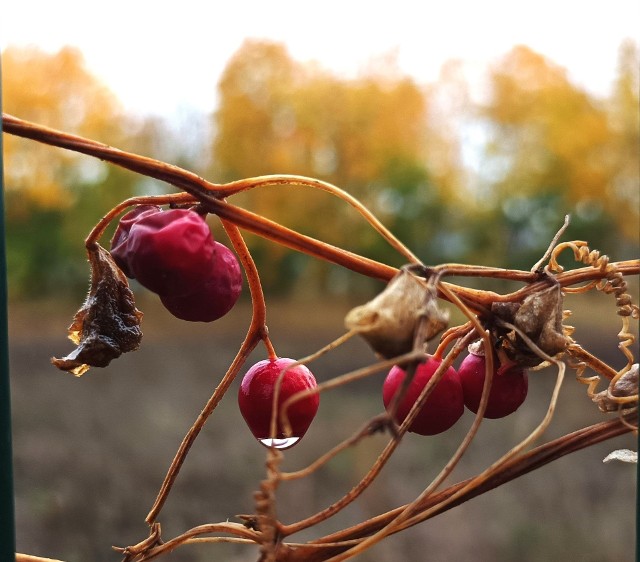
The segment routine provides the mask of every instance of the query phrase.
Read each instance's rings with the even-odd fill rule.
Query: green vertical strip
[[[0,491],[0,561],[9,561],[15,559],[15,527],[12,448],[9,364],[7,280],[5,229],[3,156],[2,137],[2,126],[0,121],[0,362]],[[1,88],[0,89],[0,107],[2,107]],[[0,70],[0,86],[1,84],[1,68]]]

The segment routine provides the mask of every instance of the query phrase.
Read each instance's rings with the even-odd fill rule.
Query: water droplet
[[[259,439],[258,440],[261,444],[267,447],[273,447],[277,449],[286,449],[291,447],[297,443],[301,439],[298,437],[290,437],[288,438],[277,438],[273,439],[269,438]]]

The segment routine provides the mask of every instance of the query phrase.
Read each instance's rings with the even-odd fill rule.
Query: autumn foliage
[[[170,463],[145,520],[149,528],[128,546],[114,546],[124,562],[144,562],[191,544],[227,542],[257,548],[261,562],[338,561],[356,557],[383,540],[573,452],[637,430],[637,364],[633,323],[640,313],[628,281],[640,273],[639,259],[624,259],[637,241],[637,171],[631,164],[638,135],[626,120],[639,93],[631,61],[638,61],[638,49],[626,43],[621,49],[619,78],[609,100],[599,100],[570,82],[566,71],[526,47],[515,47],[489,70],[485,100],[474,103],[457,63],[446,64],[439,82],[422,86],[387,64],[348,80],[292,59],[281,45],[250,40],[233,56],[219,84],[219,107],[211,119],[210,158],[182,167],[143,155],[163,127],[157,122],[136,123],[121,112],[114,97],[88,73],[78,52],[68,48],[52,56],[38,51],[7,51],[17,82],[8,86],[9,110],[42,123],[3,113],[3,126],[12,136],[7,144],[10,264],[21,293],[46,294],[47,282],[58,290],[65,275],[64,252],[86,251],[91,271],[89,292],[67,331],[76,349],[51,361],[61,370],[80,376],[139,349],[142,339],[138,292],[155,291],[169,312],[181,320],[214,321],[235,306],[242,285],[252,308],[245,336],[224,372],[207,381],[211,388]],[[255,439],[266,446],[263,478],[257,483],[250,512],[172,532],[164,507],[195,441],[244,369],[238,393],[239,409]],[[265,290],[322,291],[324,299],[351,291],[360,303],[344,317],[343,334],[306,357],[289,360],[278,354],[267,324],[270,296]],[[435,475],[407,504],[398,498],[327,533],[320,525],[358,503],[410,432],[429,438],[451,431],[460,420],[466,425],[459,444]],[[284,450],[297,445],[312,423],[328,413],[318,406],[333,391],[386,371],[379,412],[314,456],[312,462],[295,471],[283,470]],[[316,510],[279,514],[280,489],[311,476],[376,436],[386,441],[355,481]],[[506,445],[490,463],[453,484],[448,482],[486,422],[523,412],[530,387],[551,380],[545,406],[527,404],[536,424],[522,420],[526,436]],[[586,292],[604,298],[620,324],[610,346],[620,352],[621,369],[591,350],[578,330],[565,322],[571,314],[564,301]],[[558,413],[560,388],[577,382],[587,409],[611,419],[541,440]],[[317,381],[306,366],[353,340],[363,338],[372,353],[364,367],[325,374]],[[210,231],[224,231],[232,258],[220,259]],[[194,318],[205,303],[228,295],[221,313]],[[483,139],[475,148],[476,165],[469,165],[465,136],[473,129]],[[20,60],[26,60],[38,74],[30,83],[20,72]],[[607,242],[623,256],[611,258],[593,248]],[[227,433],[236,429],[232,418],[216,418]],[[175,155],[183,166],[193,153],[186,147]],[[58,84],[63,70],[78,90]],[[260,351],[268,357],[250,367],[250,355]],[[366,285],[378,287],[375,296],[366,299]],[[65,157],[43,144],[71,151]],[[218,282],[223,274],[236,282]],[[101,244],[111,238],[111,252]]]
[[[3,125],[10,134],[92,156],[179,188],[173,194],[128,198],[104,214],[84,240],[91,267],[91,291],[67,331],[77,349],[52,364],[79,377],[91,367],[104,367],[123,353],[139,349],[141,317],[124,273],[99,242],[110,223],[131,207],[144,207],[133,226],[125,214],[130,239],[138,228],[145,232],[149,205],[169,206],[162,216],[195,212],[211,215],[225,231],[245,273],[253,310],[244,341],[180,444],[145,520],[149,527],[147,536],[135,544],[115,548],[125,562],[144,562],[195,542],[230,542],[258,547],[260,562],[337,562],[355,557],[389,537],[565,455],[637,429],[638,367],[633,350],[636,339],[630,324],[640,316],[626,278],[640,273],[640,259],[613,261],[583,241],[561,241],[571,221],[568,215],[542,256],[527,270],[449,263],[427,267],[362,204],[341,188],[314,178],[290,175],[266,175],[218,185],[184,169],[3,114]],[[253,496],[254,510],[219,523],[202,523],[166,540],[159,518],[193,444],[252,353],[262,343],[268,358],[248,370],[239,393],[239,407],[255,438],[266,447],[265,474]],[[374,299],[353,309],[344,319],[347,332],[304,359],[279,359],[267,325],[267,304],[257,268],[243,230],[276,244],[388,284]],[[286,186],[315,189],[355,209],[361,217],[407,264],[399,269],[291,229],[235,204],[236,194]],[[433,479],[413,500],[325,536],[318,530],[315,539],[290,542],[289,537],[312,530],[350,506],[373,484],[409,431],[430,437],[450,430],[464,414],[465,406],[476,414],[454,453]],[[297,445],[316,416],[320,394],[390,369],[381,392],[386,413],[377,415],[304,468],[291,472],[281,470],[285,449]],[[355,486],[308,517],[295,514],[287,524],[278,512],[278,489],[288,481],[307,478],[345,452],[380,432],[388,433],[388,442]],[[473,477],[443,487],[479,433],[482,418],[498,419],[516,413],[528,395],[524,370],[535,371],[540,383],[548,367],[555,373],[555,383],[537,424],[526,436]],[[574,339],[575,327],[563,323],[572,313],[564,307],[565,297],[588,292],[605,294],[620,321],[616,345],[626,364],[619,370]],[[576,381],[586,386],[587,406],[616,417],[531,447],[544,435],[557,410],[559,393],[569,369],[575,372]],[[357,335],[362,336],[376,355],[373,364],[316,383],[315,377],[299,368],[335,350]],[[182,254],[174,245],[191,244],[187,237],[168,237],[155,232],[148,243],[171,251],[148,254],[146,248],[130,246],[125,268],[143,256],[146,271]],[[479,290],[453,281],[457,278],[516,282],[523,287],[514,291]],[[484,374],[467,372],[464,359],[457,372],[452,363],[467,350],[474,355],[482,348]],[[447,329],[449,314],[439,307],[446,302],[453,306],[466,320]],[[632,462],[638,453],[616,449],[613,457]],[[563,254],[580,265],[567,268],[558,261]],[[170,283],[161,289],[181,293],[186,287]],[[185,251],[187,263],[199,258]]]
[[[598,97],[573,83],[567,70],[525,46],[514,47],[487,71],[485,96],[478,101],[465,77],[462,61],[448,61],[436,83],[422,84],[400,73],[391,58],[373,65],[357,77],[340,77],[316,65],[294,60],[283,45],[249,39],[229,61],[218,85],[218,109],[209,118],[211,136],[206,158],[195,159],[197,151],[159,119],[126,116],[114,95],[89,72],[79,51],[70,47],[52,54],[32,48],[9,47],[3,54],[3,103],[6,112],[56,128],[94,138],[141,153],[158,155],[158,138],[172,151],[169,159],[208,177],[230,180],[274,172],[313,176],[342,186],[368,206],[426,262],[459,261],[489,262],[498,254],[509,266],[522,267],[536,259],[566,212],[573,213],[570,235],[607,247],[616,239],[621,258],[631,255],[638,240],[639,127],[638,118],[638,47],[630,40],[620,47],[617,78],[607,98]],[[55,154],[17,138],[5,138],[7,219],[12,294],[48,293],[57,278],[65,277],[74,291],[84,283],[80,256],[74,254],[73,241],[91,226],[82,218],[133,194],[165,189],[97,161],[81,162],[74,154]],[[334,228],[335,220],[351,231],[349,248],[382,260],[394,258],[386,246],[341,205],[316,193],[288,188],[273,188],[257,196],[252,191],[238,196],[244,206],[297,230],[313,233],[334,244],[342,234]],[[324,266],[256,239],[253,244],[256,262],[273,264],[262,282],[272,292],[331,290],[346,293],[368,289],[367,283],[337,277]],[[33,219],[51,233],[49,246],[44,251],[29,227]],[[64,220],[71,210],[80,210],[75,221]],[[470,148],[467,138],[477,139]]]

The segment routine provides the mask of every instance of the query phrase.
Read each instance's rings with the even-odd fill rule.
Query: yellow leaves
[[[494,67],[490,77],[492,96],[485,113],[495,125],[495,144],[498,148],[498,154],[509,159],[510,167],[502,183],[502,193],[534,193],[554,192],[562,194],[569,208],[582,201],[607,199],[611,178],[617,173],[611,166],[610,158],[614,136],[605,105],[569,81],[567,71],[526,47],[521,46],[513,49]]]
[[[230,61],[219,84],[220,101],[214,124],[216,135],[213,148],[214,176],[221,181],[274,173],[287,173],[317,177],[341,186],[357,197],[367,200],[373,187],[383,182],[391,161],[399,160],[422,166],[425,158],[424,127],[426,120],[426,100],[420,88],[409,78],[372,73],[356,79],[341,78],[317,67],[292,60],[282,45],[249,40]],[[344,240],[345,229],[350,230],[353,224],[367,228],[355,213],[345,210],[332,199],[304,190],[293,190],[281,187],[243,194],[242,201],[254,210],[282,223],[334,243]],[[281,257],[270,245],[264,249],[276,264]],[[351,233],[354,244],[361,244],[363,239],[360,231]],[[332,221],[318,220],[310,225],[310,218],[332,217]]]
[[[2,54],[3,70],[3,97],[4,111],[49,126],[90,136],[103,128],[118,110],[118,105],[114,96],[94,77],[86,70],[81,52],[76,48],[65,47],[56,53],[50,54],[33,47],[8,47]]]
[[[118,120],[119,108],[116,98],[101,83],[86,70],[82,56],[79,50],[67,46],[56,53],[50,54],[33,47],[9,47],[2,53],[3,73],[2,89],[3,111],[51,127],[117,144],[116,132],[121,129]],[[5,134],[4,140],[5,160],[5,180],[7,191],[18,193],[24,204],[12,207],[11,212],[26,212],[31,205],[45,209],[67,207],[70,203],[69,183],[73,180],[80,180],[75,170],[80,157],[67,153],[53,154],[51,148]]]
[[[410,154],[415,158],[420,158],[423,147],[421,139],[425,108],[424,96],[415,83],[407,78],[394,80],[374,75],[354,80],[340,79],[313,66],[294,62],[281,45],[254,41],[245,43],[228,64],[220,84],[220,107],[216,117],[217,140],[214,149],[215,159],[224,177],[237,177],[276,172],[321,176],[345,185],[362,185],[378,179],[390,154]]]

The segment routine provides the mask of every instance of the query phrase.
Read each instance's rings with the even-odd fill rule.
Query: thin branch
[[[406,432],[425,401],[431,388],[429,384],[443,374],[461,350],[462,348],[454,347],[443,360],[418,398],[394,436],[383,450],[365,476],[344,496],[323,510],[305,519],[282,527],[284,537],[312,526],[336,514],[357,499],[373,482],[400,443],[402,437]]]
[[[268,342],[266,323],[266,307],[256,267],[240,233],[234,225],[223,223],[247,275],[253,306],[252,320],[246,336],[233,362],[201,412],[183,440],[172,462],[155,501],[145,520],[150,524],[154,523],[166,500],[189,450],[209,417],[219,403],[247,358],[260,341]]]
[[[412,263],[422,263],[416,255],[383,225],[374,214],[356,198],[344,190],[330,183],[314,178],[302,176],[281,174],[282,175],[268,175],[234,181],[223,185],[216,192],[222,196],[227,197],[237,193],[261,187],[281,185],[294,186],[306,186],[327,192],[341,199],[347,203],[363,216],[368,223],[399,253]]]
[[[476,488],[467,488],[472,478],[457,483],[436,494],[425,499],[423,504],[418,507],[422,513],[429,512],[428,518],[439,514],[548,464],[564,456],[632,431],[621,419],[617,418],[583,428],[541,445],[503,465]],[[288,557],[283,557],[283,562],[321,562],[351,546],[351,541],[366,537],[385,526],[408,506],[405,505],[351,527],[309,542],[307,550],[291,551]],[[347,544],[335,546],[333,552],[314,550],[315,546],[320,544],[343,543]],[[444,504],[445,501],[463,488],[467,490],[450,503]],[[624,417],[624,421],[631,423],[637,422],[637,412]],[[403,526],[397,533],[407,527]],[[435,510],[431,510],[435,506],[439,507]]]
[[[40,556],[33,556],[30,554],[21,554],[18,552],[16,552],[16,562],[62,562],[62,560],[51,558],[43,558]]]
[[[227,533],[235,536],[226,539],[226,542],[241,542],[245,544],[250,544],[259,545],[260,534],[247,528],[243,525],[238,523],[224,522],[226,523],[206,524],[195,527],[176,537],[170,540],[141,553],[132,558],[130,562],[143,562],[169,552],[182,545],[193,543],[194,539],[204,534],[217,533]],[[225,537],[216,537],[217,542],[225,540]]]
[[[542,266],[551,256],[556,245],[561,237],[568,227],[570,222],[570,215],[566,215],[564,219],[564,223],[553,238],[546,251],[539,261],[531,268],[531,272],[535,272],[539,270]]]
[[[8,133],[99,158],[135,172],[170,184],[188,193],[203,203],[209,204],[207,210],[245,229],[290,248],[337,264],[367,276],[388,281],[397,273],[397,269],[305,236],[262,217],[229,204],[219,199],[225,194],[225,185],[212,183],[191,172],[163,162],[124,151],[75,135],[62,132],[22,120],[7,114],[3,114],[3,130]],[[518,301],[541,288],[537,283],[531,283],[518,292],[503,296],[486,291],[478,291],[453,285],[449,287],[473,310],[478,310],[478,306],[485,307],[496,301]],[[448,275],[494,277],[529,282],[533,281],[535,273],[457,264],[443,264],[442,268],[448,270]],[[592,267],[559,274],[556,278],[562,287],[602,278]],[[613,263],[622,275],[637,275],[640,271],[640,260]],[[237,189],[241,182],[250,180],[229,183]]]

